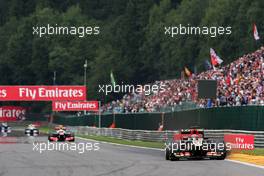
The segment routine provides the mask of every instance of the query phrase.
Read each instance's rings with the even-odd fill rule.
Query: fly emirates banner
[[[82,101],[86,100],[86,86],[0,86],[0,101],[67,101]]]
[[[3,106],[1,107],[0,108],[0,122],[7,121],[14,121],[25,120],[26,109],[25,107],[15,106]]]

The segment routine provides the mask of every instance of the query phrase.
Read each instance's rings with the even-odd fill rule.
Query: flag
[[[159,129],[158,127],[158,131],[163,131],[163,124],[160,124]]]
[[[197,73],[197,66],[195,64],[194,69],[193,71],[195,72],[193,72],[195,76]]]
[[[257,27],[255,23],[254,22],[253,28],[253,32],[254,38],[255,40],[259,40],[260,38],[258,34]]]
[[[185,72],[183,71],[181,71],[181,79],[184,79],[185,77]]]
[[[184,67],[184,71],[187,76],[190,77],[192,74],[190,70],[186,67]]]
[[[87,60],[85,60],[84,68],[87,68],[88,64],[87,65]]]
[[[207,60],[205,60],[204,65],[206,70],[208,70],[212,69],[212,67],[211,63]]]
[[[223,61],[224,60],[220,59],[220,57],[216,55],[215,51],[211,48],[210,47],[210,52],[211,62],[213,66],[220,65]]]
[[[114,87],[115,87],[116,84],[113,73],[111,70],[110,76],[111,82]]]
[[[110,128],[116,128],[116,125],[114,121],[109,127]]]

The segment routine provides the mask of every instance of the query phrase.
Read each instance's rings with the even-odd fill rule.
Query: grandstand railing
[[[154,108],[154,111],[150,113],[171,112],[173,112],[187,110],[191,110],[199,108],[199,106],[195,103],[191,101],[185,101],[181,103],[182,104],[171,106],[165,106],[157,108]],[[118,111],[115,110],[116,106],[114,109],[114,110],[109,111],[105,111],[102,113],[103,115],[106,114],[110,114],[114,113],[116,114],[120,114],[124,113],[127,114],[127,113]],[[137,112],[133,112],[134,113],[148,113],[150,112],[144,111],[141,111]],[[129,113],[133,113],[131,112],[127,112]],[[121,110],[124,111],[124,110],[125,109]]]

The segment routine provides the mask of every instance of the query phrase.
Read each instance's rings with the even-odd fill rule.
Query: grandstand
[[[119,113],[153,112],[170,111],[175,111],[180,107],[193,108],[197,107],[202,108],[207,108],[223,106],[232,106],[255,105],[264,105],[264,96],[263,92],[264,88],[264,46],[250,54],[246,54],[232,62],[226,65],[213,68],[197,75],[193,74],[187,79],[180,79],[156,81],[154,84],[160,85],[161,84],[165,84],[165,91],[159,91],[150,95],[146,95],[142,93],[125,94],[121,100],[116,100],[104,105],[102,109],[104,113],[110,112]],[[217,98],[213,100],[209,99],[202,99],[198,100],[197,84],[199,79],[205,80],[210,79],[217,80],[218,84],[217,89]]]

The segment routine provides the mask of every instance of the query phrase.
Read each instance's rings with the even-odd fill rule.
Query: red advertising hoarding
[[[54,101],[56,102],[52,102],[52,110],[55,111],[98,111],[99,109],[99,105],[98,101],[86,101],[82,102],[78,101],[79,102],[72,101],[68,102],[70,101],[65,102],[63,101]]]
[[[26,108],[18,106],[4,106],[0,107],[0,122],[13,121],[24,120],[25,118]]]
[[[0,86],[0,101],[70,101],[76,101],[86,100],[86,86]]]
[[[254,135],[240,134],[225,134],[224,136],[224,140],[226,143],[230,143],[231,145],[231,149],[248,150],[253,150],[254,148]]]

